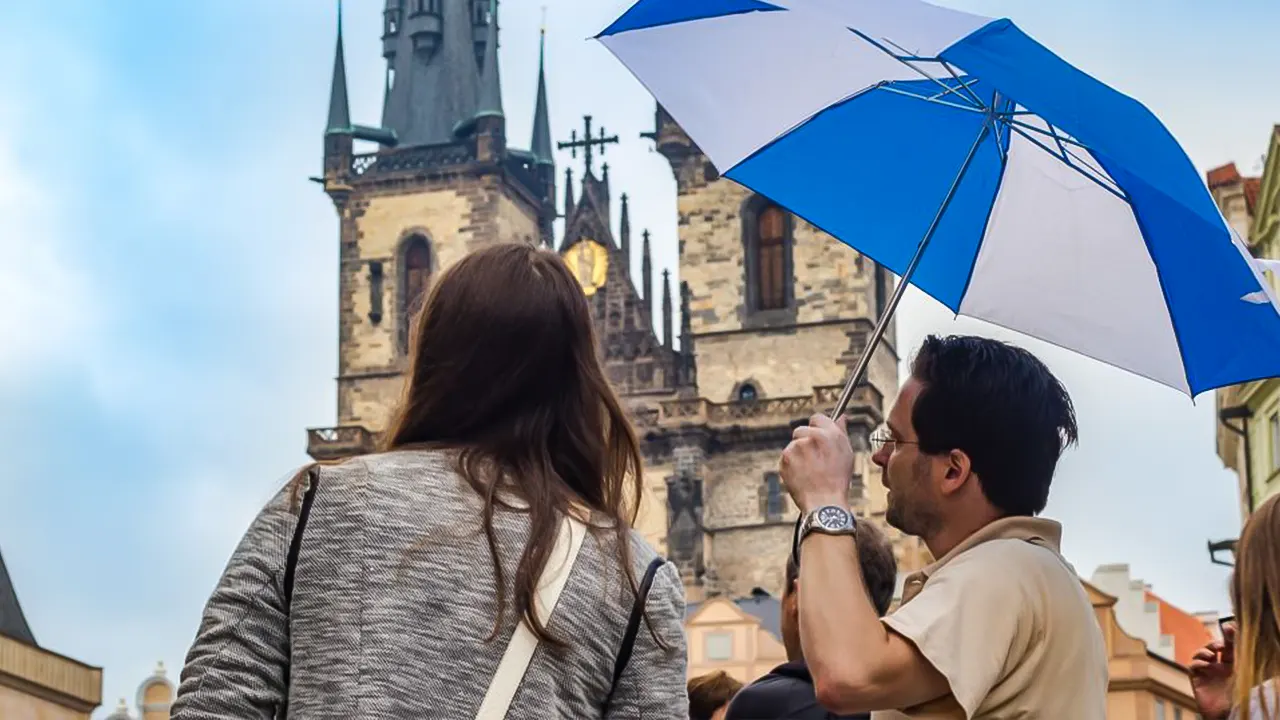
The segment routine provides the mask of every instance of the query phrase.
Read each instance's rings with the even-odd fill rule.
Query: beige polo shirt
[[[932,719],[996,720],[1034,718],[1053,720],[1104,720],[1108,675],[1106,648],[1091,605],[1074,570],[1059,554],[1061,526],[1054,521],[1025,517],[999,519],[975,533],[935,563],[906,579],[902,606],[883,621],[888,628],[911,641],[948,682],[951,694],[912,709],[873,713],[873,720]]]

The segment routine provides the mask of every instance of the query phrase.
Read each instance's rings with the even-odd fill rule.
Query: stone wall
[[[399,264],[403,243],[417,233],[430,242],[433,275],[452,265],[473,250],[498,242],[534,242],[538,239],[537,210],[511,188],[501,174],[455,176],[448,179],[356,191],[340,211],[343,247],[340,284],[339,425],[359,424],[376,431],[382,430],[401,393],[405,360],[399,348],[402,269]],[[380,291],[375,297],[373,263],[381,263]]]

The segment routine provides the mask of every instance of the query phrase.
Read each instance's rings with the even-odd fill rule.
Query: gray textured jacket
[[[516,625],[515,612],[506,611],[497,639],[487,643],[497,611],[494,573],[481,521],[482,500],[453,470],[449,453],[417,450],[367,456],[322,469],[297,565],[291,612],[284,608],[282,578],[296,518],[284,491],[265,507],[247,531],[207,604],[197,636],[187,658],[172,715],[175,720],[270,718],[287,692],[290,718],[436,718],[470,720],[475,714]],[[611,549],[611,532],[587,536],[548,627],[553,636],[569,641],[567,651],[539,645],[507,716],[510,720],[600,718],[633,599]],[[642,622],[629,667],[618,684],[608,719],[684,720],[687,716],[683,588],[670,562],[657,572],[646,606],[654,630],[670,647],[663,651]],[[493,520],[506,580],[512,578],[528,529],[524,515],[498,510]],[[656,553],[633,532],[634,569],[638,578]]]

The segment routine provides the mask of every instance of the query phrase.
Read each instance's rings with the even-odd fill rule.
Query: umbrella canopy
[[[951,309],[1064,347],[1190,394],[1280,374],[1280,306],[1246,248],[1233,234],[1184,151],[1156,117],[1141,104],[1073,67],[1004,19],[993,19],[907,0],[639,0],[598,38],[641,81],[724,175],[781,205],[895,272]],[[916,257],[923,237],[929,248]]]

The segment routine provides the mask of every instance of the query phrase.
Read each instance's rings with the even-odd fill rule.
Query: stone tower
[[[776,472],[780,452],[789,441],[794,427],[816,412],[830,412],[893,286],[890,273],[797,217],[720,175],[677,123],[659,106],[654,133],[646,134],[669,162],[677,180],[683,317],[682,355],[692,359],[686,388],[637,418],[645,433],[651,500],[646,529],[683,571],[691,601],[707,595],[749,596],[756,587],[775,595],[782,589],[784,568],[798,514]],[[898,389],[898,363],[891,326],[848,410],[850,435],[858,452],[851,501],[862,516],[883,519],[884,492],[868,449],[868,434],[883,421],[887,401]],[[903,570],[916,568],[926,560],[920,546],[891,532]],[[658,497],[667,512],[659,522]]]
[[[308,451],[315,460],[334,459],[372,451],[402,388],[411,318],[436,274],[474,249],[501,242],[552,243],[556,191],[543,66],[539,65],[537,114],[529,151],[508,146],[498,54],[498,4],[496,0],[386,0],[382,51],[388,65],[382,126],[352,125],[348,104],[342,32],[339,21],[328,118],[324,134],[324,175],[318,179],[333,202],[339,217],[340,275],[338,413],[337,427],[309,430]],[[376,151],[356,154],[355,140],[377,143]]]

